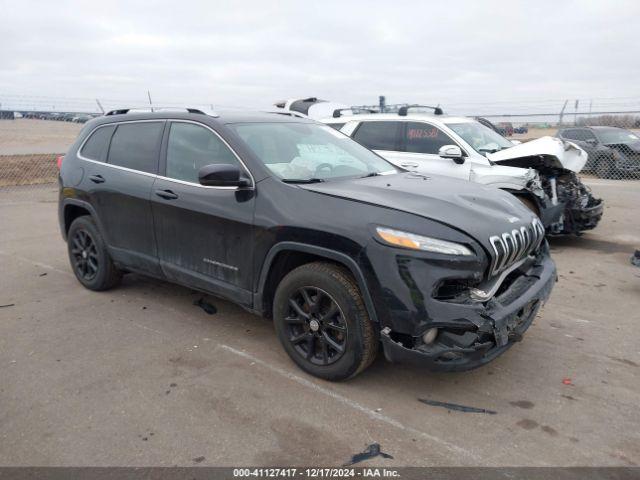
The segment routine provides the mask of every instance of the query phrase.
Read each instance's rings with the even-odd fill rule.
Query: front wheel
[[[316,262],[298,267],[285,276],[276,290],[274,301],[274,322],[279,339],[287,353],[296,364],[305,371],[323,379],[336,381],[353,377],[369,366],[376,357],[378,346],[378,335],[369,317],[357,285],[350,273],[341,267],[330,263]]]
[[[598,163],[596,169],[596,175],[600,178],[604,179],[608,179],[612,178],[613,166],[615,161],[613,158],[602,158]]]

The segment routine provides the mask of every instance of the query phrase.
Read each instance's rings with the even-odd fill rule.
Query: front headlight
[[[415,234],[391,229],[383,227],[376,227],[376,232],[379,238],[388,244],[399,247],[411,249],[451,255],[471,256],[473,253],[470,249],[463,245],[456,243]]]

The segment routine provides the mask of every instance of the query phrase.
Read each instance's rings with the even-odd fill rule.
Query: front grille
[[[489,238],[490,243],[493,249],[493,257],[489,276],[493,276],[507,269],[512,265],[526,257],[537,250],[544,239],[545,231],[544,227],[537,217],[530,224]]]

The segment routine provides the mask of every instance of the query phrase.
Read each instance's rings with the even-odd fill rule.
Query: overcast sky
[[[99,98],[111,102],[145,101],[148,89],[156,103],[203,103],[219,106],[264,107],[281,98],[316,96],[350,104],[377,103],[378,94],[386,94],[388,102],[440,103],[446,106],[486,112],[517,108],[556,110],[565,98],[595,99],[603,105],[640,109],[640,63],[638,33],[640,1],[620,1],[432,1],[319,1],[279,2],[274,1],[190,2],[47,1],[0,0],[0,102],[47,104],[58,98],[59,109],[72,98],[86,99]]]

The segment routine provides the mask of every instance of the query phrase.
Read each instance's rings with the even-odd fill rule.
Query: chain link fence
[[[546,136],[556,137],[574,143],[587,153],[587,161],[580,174],[615,180],[640,180],[640,116],[607,114],[603,115],[578,117],[571,122],[555,124],[535,116],[499,117],[481,117],[490,121],[496,131],[511,140],[526,142]]]

